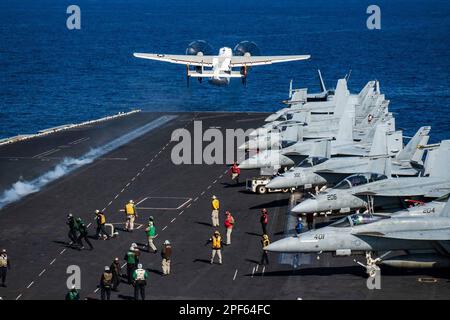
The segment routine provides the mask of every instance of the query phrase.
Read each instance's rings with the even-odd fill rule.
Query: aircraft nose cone
[[[291,179],[288,177],[280,176],[272,179],[266,186],[268,188],[275,189],[279,189],[284,188],[291,187],[291,184],[289,183]]]
[[[291,237],[283,239],[274,242],[263,248],[265,250],[272,252],[296,252],[296,248],[299,241],[300,240],[296,237]]]
[[[238,166],[239,168],[244,170],[249,169],[254,169],[255,167],[249,159],[245,159],[247,160],[243,160]]]
[[[307,199],[305,200],[294,207],[291,211],[295,213],[304,213],[317,212],[319,208],[318,201],[315,199]]]

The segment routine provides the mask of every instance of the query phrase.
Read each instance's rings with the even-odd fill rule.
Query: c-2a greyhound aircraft
[[[211,48],[204,40],[199,40],[191,43],[186,50],[186,55],[159,54],[147,53],[134,53],[134,57],[186,65],[187,86],[189,86],[189,77],[197,77],[200,83],[203,78],[209,78],[209,83],[220,86],[229,84],[231,78],[241,78],[243,84],[245,84],[248,70],[250,67],[284,62],[304,60],[309,59],[310,55],[260,56],[258,54],[259,50],[255,43],[247,41],[240,42],[233,50],[228,47],[221,47],[218,55],[210,55]],[[240,70],[233,70],[233,68],[240,68]],[[189,68],[194,66],[194,71]]]

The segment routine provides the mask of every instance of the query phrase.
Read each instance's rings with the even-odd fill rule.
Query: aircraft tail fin
[[[335,108],[334,113],[337,117],[341,116],[346,112],[348,101],[349,95],[349,91],[347,87],[347,81],[344,79],[339,79],[337,83],[337,86],[335,90]]]
[[[321,92],[327,92],[326,86],[325,86],[324,82],[320,69],[318,69],[318,74],[320,85]]]
[[[327,139],[328,140],[323,140],[314,142],[312,146],[311,152],[308,156],[319,157],[330,158],[331,156],[331,141]]]
[[[422,163],[425,150],[422,148],[420,148],[416,147],[416,149],[411,159],[411,162],[418,163]],[[427,135],[425,137],[424,135],[419,143],[420,146],[427,145],[430,137],[431,136]]]
[[[448,165],[450,162],[450,140],[443,140],[440,144],[439,148],[435,150],[431,150],[434,155],[431,160],[427,165],[429,168],[430,177],[434,177],[437,178],[450,180],[450,170],[448,169]]]
[[[384,155],[387,154],[387,127],[385,124],[381,123],[376,126],[372,145],[370,150],[369,155],[370,156]]]
[[[424,150],[422,149],[418,149],[419,144],[423,144],[426,138],[425,145],[429,138],[429,133],[432,127],[428,126],[424,126],[419,129],[414,136],[410,140],[406,146],[396,155],[396,160],[403,161],[413,161],[413,158],[422,158]]]
[[[341,117],[340,121],[339,122],[339,128],[336,137],[336,144],[339,145],[353,143],[353,139],[354,117],[354,113],[350,112],[345,112]]]
[[[385,156],[381,157],[375,158],[369,160],[368,168],[368,172],[373,173],[383,174],[387,176],[387,177],[391,177],[391,160],[389,156]]]
[[[448,201],[447,199],[447,202],[444,206],[439,214],[439,216],[449,218],[450,216],[450,197]]]

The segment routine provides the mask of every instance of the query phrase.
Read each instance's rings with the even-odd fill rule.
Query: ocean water
[[[358,92],[368,80],[379,79],[382,90],[391,101],[390,108],[397,116],[397,126],[404,129],[406,135],[412,135],[420,125],[432,125],[432,142],[450,137],[450,39],[450,2],[423,0],[374,1],[356,0],[294,0],[280,1],[258,0],[241,1],[173,0],[70,0],[1,0],[0,5],[0,138],[26,133],[67,123],[74,123],[136,108],[151,111],[274,111],[282,106],[280,101],[287,98],[290,78],[294,80],[294,87],[308,87],[310,91],[319,91],[316,69],[321,69],[328,87],[334,87],[337,80],[352,70],[349,86],[353,92]],[[133,58],[132,52],[147,52],[183,54],[188,44],[197,39],[207,40],[217,52],[221,46],[233,46],[243,40],[255,41],[264,55],[291,54],[312,54],[310,61],[252,68],[245,88],[238,79],[227,87],[216,87],[191,80],[191,86],[186,88],[185,67]],[[67,30],[66,25],[66,7],[76,3],[81,9],[81,30]],[[372,3],[381,7],[381,30],[368,30],[366,26],[366,9]]]

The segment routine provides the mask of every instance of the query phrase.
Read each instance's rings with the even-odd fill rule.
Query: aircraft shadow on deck
[[[245,187],[245,182],[241,182],[237,183],[233,182],[228,183],[226,182],[222,182],[224,183],[220,183],[226,188],[230,188],[241,187]]]
[[[254,273],[254,276],[277,277],[296,276],[320,276],[351,275],[363,278],[368,278],[364,268],[357,266],[338,266],[336,267],[312,267],[289,270],[267,271],[263,274],[261,272],[257,273]],[[382,276],[425,276],[449,280],[450,276],[446,270],[418,269],[402,269],[383,266],[385,267],[381,267],[381,272]],[[252,276],[252,274],[250,273],[244,276]]]

